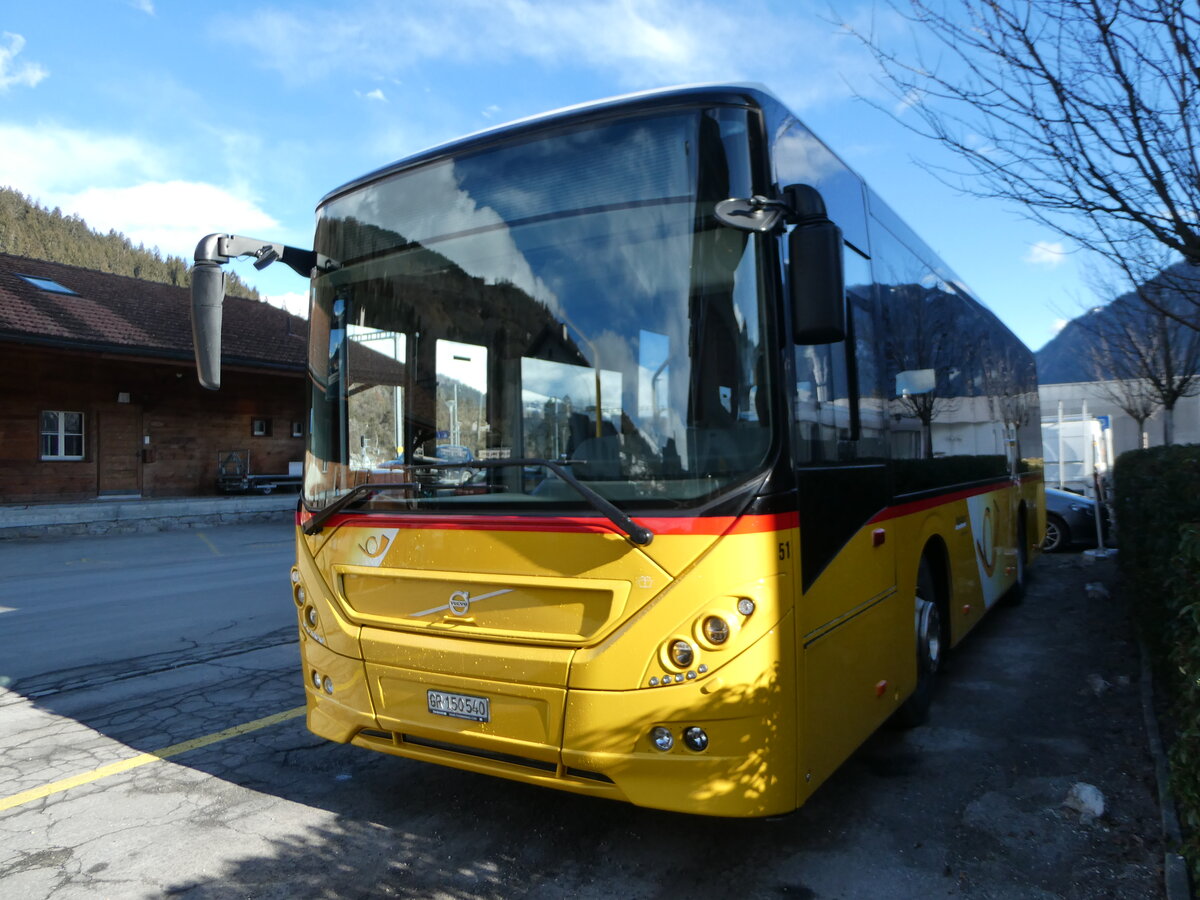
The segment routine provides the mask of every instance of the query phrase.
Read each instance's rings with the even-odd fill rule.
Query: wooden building
[[[0,503],[63,502],[114,496],[170,497],[215,494],[219,453],[248,449],[252,473],[287,473],[290,463],[303,459],[307,322],[263,302],[229,297],[224,305],[222,389],[216,393],[199,387],[193,367],[189,289],[0,253]]]

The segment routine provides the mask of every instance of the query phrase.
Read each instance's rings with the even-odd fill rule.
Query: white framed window
[[[42,411],[41,416],[40,438],[41,460],[82,460],[84,456],[84,416],[83,412],[61,411]]]
[[[271,436],[271,420],[268,418],[262,418],[254,417],[251,422],[251,436],[257,437],[260,436]]]

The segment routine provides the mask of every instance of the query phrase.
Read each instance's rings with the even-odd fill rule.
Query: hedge
[[[1114,471],[1115,505],[1120,537],[1120,566],[1123,593],[1131,600],[1137,623],[1156,660],[1169,707],[1168,739],[1172,784],[1185,832],[1183,850],[1195,877],[1200,880],[1200,446],[1188,445],[1133,451],[1119,456]]]

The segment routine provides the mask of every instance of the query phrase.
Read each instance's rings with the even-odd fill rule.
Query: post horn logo
[[[372,535],[363,542],[358,545],[360,550],[369,558],[374,559],[381,557],[386,551],[390,543],[389,538],[385,535],[378,536]]]
[[[995,571],[997,562],[997,554],[995,538],[995,520],[997,516],[993,515],[994,500],[985,508],[982,519],[980,537],[976,541],[976,547],[981,563],[988,578],[992,577]]]

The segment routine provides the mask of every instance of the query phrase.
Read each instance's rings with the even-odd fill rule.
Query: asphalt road
[[[328,744],[308,734],[297,714],[303,702],[288,582],[293,540],[287,525],[255,525],[131,537],[0,542],[0,896],[27,898],[427,897],[446,898],[671,897],[926,898],[1152,898],[1161,896],[1159,819],[1138,696],[1138,658],[1120,603],[1087,593],[1086,583],[1113,580],[1107,563],[1085,568],[1079,555],[1043,558],[1024,606],[996,609],[952,656],[929,725],[910,731],[881,730],[799,812],[778,821],[724,821],[662,813],[535,788]],[[1105,814],[1091,822],[1063,804],[1073,784],[1093,784],[1106,800]]]

